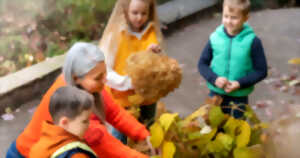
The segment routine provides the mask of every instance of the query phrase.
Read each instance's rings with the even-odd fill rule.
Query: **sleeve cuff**
[[[139,130],[138,129],[138,134],[136,138],[136,140],[145,140],[149,135],[150,137],[150,132],[144,127],[142,128]]]
[[[120,75],[116,72],[112,70],[110,71],[108,71],[106,77],[106,85],[108,85],[110,87],[120,91],[125,91],[131,89],[133,89],[131,82],[131,78],[128,76],[122,76]]]

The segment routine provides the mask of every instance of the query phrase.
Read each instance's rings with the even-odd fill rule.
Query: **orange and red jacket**
[[[32,158],[49,158],[59,149],[70,143],[79,141],[82,142],[79,137],[76,136],[64,130],[64,129],[49,122],[45,121],[42,125],[42,133],[40,138],[38,142],[34,144],[30,151],[29,157]],[[90,158],[90,156],[83,152],[78,152],[80,151],[77,152],[72,154],[71,158]],[[67,151],[65,152],[69,152],[71,151]]]
[[[101,155],[101,158],[147,158],[147,156],[134,150],[123,144],[109,133],[106,128],[96,116],[93,113],[90,117],[90,125],[84,137],[89,146],[99,155]],[[59,88],[67,85],[64,79],[63,75],[60,75],[53,84],[43,97],[32,118],[30,122],[24,130],[19,136],[16,141],[16,146],[18,150],[23,156],[28,157],[31,148],[39,139],[41,135],[42,121],[48,121],[52,122],[48,107],[50,102],[50,98],[55,91]],[[101,93],[105,108],[106,120],[120,131],[134,140],[143,140],[150,135],[147,129],[132,116],[124,109],[115,103],[110,96],[104,89]]]

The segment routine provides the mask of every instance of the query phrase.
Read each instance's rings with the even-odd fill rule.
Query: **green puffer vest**
[[[244,24],[243,29],[239,34],[232,38],[228,37],[224,30],[224,25],[219,26],[214,33],[211,34],[210,39],[211,45],[213,52],[213,58],[210,66],[213,71],[219,76],[225,77],[230,80],[237,80],[245,76],[253,70],[251,58],[251,47],[253,40],[256,36],[252,28],[248,24]],[[254,90],[254,86],[249,87],[247,88],[239,89],[230,93],[226,93],[223,89],[218,88],[212,84],[208,83],[208,88],[213,91],[220,94],[237,97],[247,96]]]

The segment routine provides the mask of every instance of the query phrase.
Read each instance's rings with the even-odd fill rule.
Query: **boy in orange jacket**
[[[92,106],[94,106],[94,99],[92,95],[84,91],[74,87],[66,86],[68,87],[62,87],[56,90],[54,94],[51,96],[49,108],[50,114],[53,119],[53,122],[48,121],[44,121],[42,125],[42,129],[41,136],[39,140],[32,148],[29,155],[30,158],[47,158],[51,157],[62,158],[96,158],[97,156],[95,152],[88,146],[87,146],[83,140],[84,134],[88,128],[89,124],[89,117],[92,111]]]

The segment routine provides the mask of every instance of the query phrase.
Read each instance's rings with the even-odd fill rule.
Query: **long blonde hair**
[[[105,57],[107,66],[108,66],[112,67],[114,63],[110,63],[110,60],[108,60],[109,56],[115,56],[119,46],[121,33],[123,30],[127,30],[130,28],[129,27],[126,16],[128,9],[131,0],[118,0],[116,3],[109,20],[107,25],[104,31],[101,39],[99,45],[100,49],[104,52]],[[149,2],[149,22],[153,23],[158,41],[160,45],[164,48],[163,45],[163,37],[160,29],[160,25],[157,13],[156,2],[155,0],[143,0],[141,1]]]

